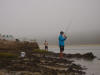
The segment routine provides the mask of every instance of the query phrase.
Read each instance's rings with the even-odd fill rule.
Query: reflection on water
[[[75,63],[79,64],[86,67],[87,68],[89,69],[85,70],[86,74],[87,75],[100,75],[100,60],[97,59],[100,59],[100,46],[86,46],[82,47],[76,46],[78,47],[72,46],[74,47],[69,47],[65,48],[65,49],[64,53],[68,53],[72,54],[79,53],[83,54],[89,52],[91,52],[96,56],[98,57],[92,61],[89,61],[81,59],[75,59]],[[51,47],[50,46],[49,51],[57,52],[58,53],[59,52],[59,48],[57,47]]]

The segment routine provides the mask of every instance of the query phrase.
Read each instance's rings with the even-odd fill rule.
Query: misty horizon
[[[65,32],[65,33],[68,37],[67,44],[100,44],[100,3],[99,5],[100,1],[98,0],[62,0],[41,0],[20,0],[0,0],[0,33],[6,35],[12,35],[16,38],[22,38],[35,39],[39,42],[44,42],[44,40],[46,40],[51,44],[56,44],[58,43],[58,39],[59,33],[61,30]]]

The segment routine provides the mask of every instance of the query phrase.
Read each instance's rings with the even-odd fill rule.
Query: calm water
[[[91,61],[89,61],[81,59],[80,60],[78,59],[74,59],[76,64],[81,64],[79,65],[84,66],[89,69],[85,70],[86,74],[87,75],[100,75],[100,60],[97,59],[100,59],[100,46],[72,46],[70,47],[66,47],[64,53],[68,53],[72,54],[79,53],[83,54],[88,52],[92,52],[96,57],[97,55],[97,58]],[[49,51],[52,51],[58,53],[59,52],[59,48],[57,47],[49,47]]]

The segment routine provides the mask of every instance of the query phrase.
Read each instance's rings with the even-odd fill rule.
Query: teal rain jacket
[[[63,37],[60,33],[58,40],[59,38],[59,46],[64,46],[64,41],[68,38]]]

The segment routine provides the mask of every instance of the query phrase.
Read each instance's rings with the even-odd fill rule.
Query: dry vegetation
[[[0,40],[0,50],[25,50],[29,49],[27,50],[39,49],[39,47],[37,43],[35,42],[31,42],[23,41],[25,42],[15,41],[10,41],[4,40]]]

